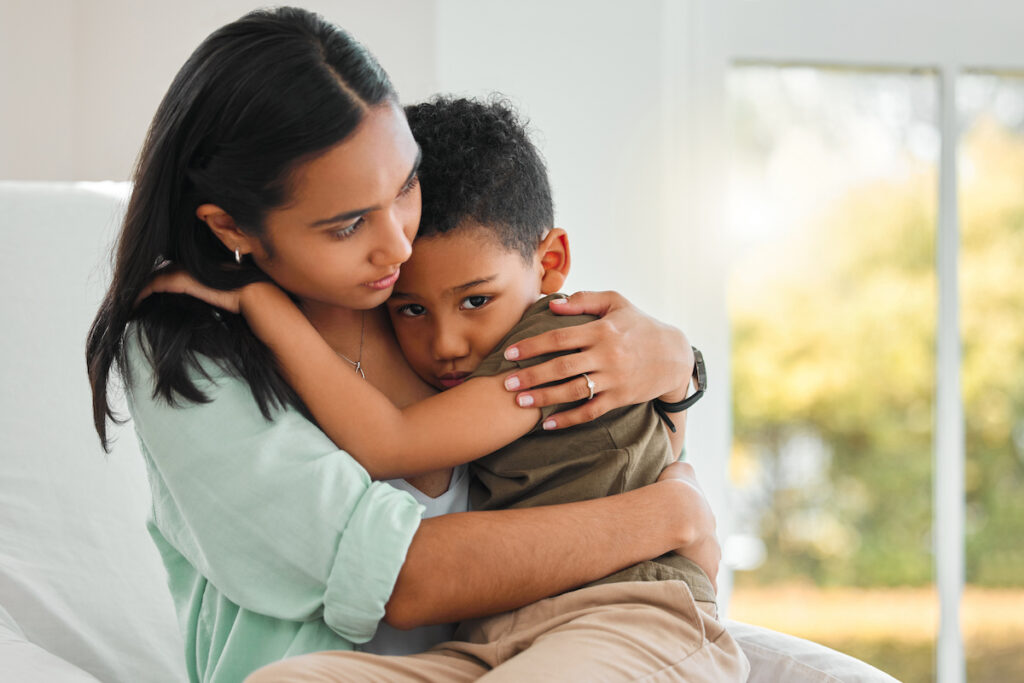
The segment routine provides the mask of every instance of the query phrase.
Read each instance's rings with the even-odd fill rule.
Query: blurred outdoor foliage
[[[935,276],[936,179],[934,165],[923,165],[900,180],[884,179],[857,187],[835,202],[806,240],[762,251],[734,277],[732,294],[733,348],[734,482],[752,490],[768,559],[761,568],[737,580],[764,583],[811,579],[816,585],[919,586],[932,582],[932,436],[937,286]],[[962,142],[960,197],[962,228],[960,263],[963,392],[966,413],[967,581],[982,586],[1024,586],[1024,139],[989,117],[978,120]]]

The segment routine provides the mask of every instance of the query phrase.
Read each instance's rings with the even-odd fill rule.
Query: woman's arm
[[[453,514],[424,520],[414,537],[386,609],[385,621],[401,629],[482,616],[512,609],[598,579],[633,564],[688,545],[706,536],[706,521],[699,514],[704,495],[680,480],[666,480],[622,494],[583,502],[533,508]]]
[[[585,372],[595,384],[595,397],[579,407],[555,414],[556,428],[563,428],[592,420],[610,410],[658,398],[668,402],[676,402],[685,398],[689,388],[694,362],[692,347],[682,331],[647,316],[616,292],[578,292],[561,304],[552,302],[550,307],[553,313],[567,315],[589,314],[601,316],[599,320],[581,325],[552,330],[506,348],[506,358],[526,359],[550,353],[578,350],[512,374],[505,379],[506,389],[530,395],[534,405],[541,408],[587,398],[587,390],[581,382],[570,382],[542,388],[533,388],[573,377]],[[671,415],[677,430],[669,435],[675,453],[680,453],[684,445],[686,412]]]

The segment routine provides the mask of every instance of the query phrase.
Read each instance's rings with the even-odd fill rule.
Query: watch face
[[[694,370],[694,378],[696,381],[696,385],[695,389],[699,391],[706,391],[707,387],[706,370],[703,356],[700,350],[695,347],[693,347],[695,361]]]

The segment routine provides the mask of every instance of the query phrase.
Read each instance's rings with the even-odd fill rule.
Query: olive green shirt
[[[565,405],[542,409],[542,419],[528,434],[509,445],[471,463],[470,501],[473,509],[493,509],[527,507],[580,501],[617,494],[655,482],[663,469],[676,460],[667,434],[650,402],[616,409],[592,421],[562,430],[544,431],[539,424],[551,414],[570,407]],[[552,354],[521,361],[507,361],[502,354],[509,345],[552,329],[582,324],[596,318],[587,315],[559,316],[549,312],[548,301],[563,295],[550,295],[531,305],[516,325],[474,372],[472,376],[492,376],[537,364],[561,354]],[[715,596],[710,580],[695,563],[675,553],[634,565],[591,584],[625,581],[685,580],[697,600],[714,602]]]

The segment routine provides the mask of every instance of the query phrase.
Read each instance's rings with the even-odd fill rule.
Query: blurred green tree
[[[747,258],[733,274],[730,299],[733,333],[734,480],[756,493],[768,562],[745,579],[768,583],[809,578],[819,585],[919,585],[931,582],[932,446],[936,314],[935,243],[936,176],[932,167],[921,164],[903,179],[861,185],[833,204],[797,244],[777,244]],[[961,208],[963,229],[961,256],[963,379],[967,431],[968,581],[985,585],[1024,585],[1024,411],[1024,139],[985,117],[963,138]]]

